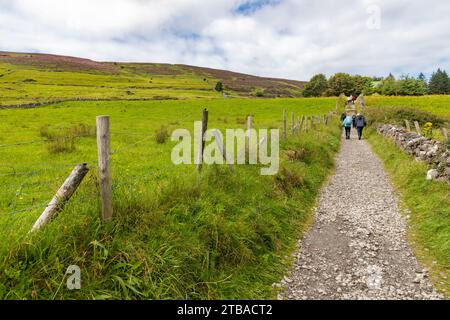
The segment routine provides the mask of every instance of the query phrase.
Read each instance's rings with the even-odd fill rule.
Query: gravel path
[[[428,279],[427,271],[421,268],[413,254],[406,240],[406,224],[398,209],[396,196],[382,165],[365,140],[359,141],[353,135],[351,140],[344,140],[340,151],[336,159],[336,170],[328,185],[321,192],[316,213],[316,221],[299,245],[299,250],[295,255],[294,267],[278,286],[283,288],[278,299],[293,299],[297,300],[308,299],[441,299],[442,297],[434,291]]]

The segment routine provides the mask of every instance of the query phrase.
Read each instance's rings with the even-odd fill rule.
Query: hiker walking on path
[[[351,116],[345,116],[347,117],[343,120],[342,124],[345,129],[346,140],[350,140],[351,129],[353,122],[353,120]]]
[[[361,140],[362,138],[362,133],[364,128],[367,124],[364,116],[359,113],[358,113],[355,120],[355,123],[358,135],[358,139]]]

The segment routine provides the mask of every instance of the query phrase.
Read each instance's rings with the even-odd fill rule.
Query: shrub
[[[49,141],[47,145],[47,150],[51,153],[53,154],[67,152],[71,152],[75,151],[75,137],[71,135],[67,136],[58,136]]]
[[[71,127],[67,128],[60,129],[56,131],[50,131],[49,125],[45,125],[41,126],[39,130],[40,136],[48,139],[47,144],[47,150],[51,153],[73,152],[75,149],[75,139],[78,137],[95,137],[96,133],[95,128],[92,126],[84,124],[78,124]]]
[[[167,127],[163,126],[161,126],[160,129],[157,130],[155,134],[155,138],[157,143],[160,144],[164,144],[169,136],[169,135]]]
[[[423,130],[423,135],[427,137],[432,137],[433,131],[433,124],[431,122],[427,122],[424,126],[422,132]]]
[[[438,127],[445,124],[446,120],[430,112],[409,107],[367,107],[366,110],[366,119],[369,124],[378,123],[386,123],[388,122],[393,124],[404,125],[404,119],[411,121],[409,122],[418,121],[421,126],[429,122],[433,124]]]

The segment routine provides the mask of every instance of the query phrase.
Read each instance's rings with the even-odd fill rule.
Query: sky
[[[329,76],[337,72],[375,76],[410,74],[414,76],[421,72],[428,75],[439,67],[450,71],[450,0],[346,0],[342,1],[328,0],[100,0],[0,0],[0,51],[36,52],[68,55],[104,61],[178,63],[223,69],[263,76],[307,80],[314,74],[323,73]]]

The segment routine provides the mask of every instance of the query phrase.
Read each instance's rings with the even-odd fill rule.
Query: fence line
[[[113,192],[125,186],[132,186],[147,178],[156,176],[162,169],[158,168],[142,175],[135,175],[129,178],[134,181],[123,181],[113,184],[110,165],[111,157],[155,138],[155,134],[147,133],[138,133],[115,131],[109,131],[109,116],[97,117],[97,161],[88,162],[94,167],[98,165],[98,172],[100,179],[99,189],[95,192],[77,197],[78,200],[82,200],[100,196],[103,220],[108,221],[113,218],[112,202]],[[64,204],[76,190],[84,176],[77,180],[76,185],[71,187],[69,194],[61,198],[59,193],[67,191],[65,186],[73,180],[74,173],[78,167],[83,166],[87,168],[86,164],[77,166],[67,178],[50,203],[41,203],[25,208],[11,211],[6,214],[12,215],[37,209],[45,209],[40,219],[34,225],[40,227],[42,221],[47,222],[53,217],[60,208],[59,203]],[[315,115],[309,116],[299,115],[295,123],[295,113],[291,111],[290,128],[287,127],[287,110],[283,110],[283,140],[287,139],[289,129],[290,135],[300,137],[303,129],[307,132],[314,129],[319,131],[322,126],[329,125],[333,112],[321,116]],[[19,171],[16,165],[2,165],[10,168],[15,172],[0,174],[0,177],[29,175],[56,170],[73,166],[73,164],[51,165],[36,167],[23,167],[29,171]],[[110,136],[139,136],[144,138],[119,147],[110,152]],[[17,205],[17,200],[26,186],[40,186],[55,182],[55,180],[39,181],[33,182],[25,180],[18,185],[19,190],[14,192],[14,197],[12,201],[14,209]],[[203,138],[201,142],[199,158],[202,161],[205,144],[204,138],[208,125],[208,110],[203,110],[202,128]],[[43,139],[30,141],[20,141],[15,143],[0,145],[0,147],[5,148],[37,143],[53,141],[57,139]],[[216,141],[225,159],[225,164],[230,165],[231,161],[226,158],[226,153],[223,142],[218,141],[216,134]],[[247,129],[252,129],[252,116],[247,117]],[[87,137],[92,135],[78,135],[73,138]],[[201,165],[196,168],[201,170]],[[37,170],[29,170],[31,168]]]

